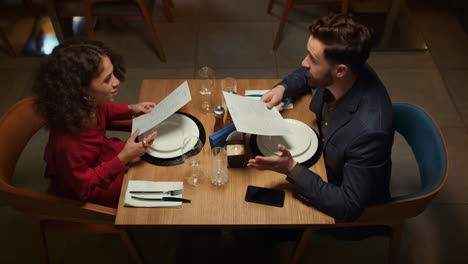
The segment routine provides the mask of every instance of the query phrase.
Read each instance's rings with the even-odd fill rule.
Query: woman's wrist
[[[133,115],[133,106],[130,104],[128,104],[128,110],[131,115]]]
[[[117,156],[118,156],[118,157],[125,166],[128,162],[129,164],[129,161],[121,151]]]

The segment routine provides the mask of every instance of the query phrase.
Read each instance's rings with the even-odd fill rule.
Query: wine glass
[[[200,89],[199,91],[202,96],[201,97],[201,109],[202,113],[206,114],[210,114],[212,109],[212,93],[214,92],[215,86],[215,79],[216,79],[215,75],[214,70],[209,67],[205,66],[201,68],[200,68],[198,72],[198,79],[200,79]]]
[[[188,137],[184,138],[181,149],[181,156],[184,164],[188,165],[188,171],[185,177],[185,181],[189,184],[195,186],[202,184],[203,172],[200,167],[203,159],[203,144],[201,140],[197,137],[193,136]]]
[[[221,84],[222,92],[227,92],[237,94],[237,83],[236,79],[229,77],[228,77],[221,80]],[[226,111],[227,112],[228,110],[224,97],[223,93],[221,93],[222,103],[222,105]]]

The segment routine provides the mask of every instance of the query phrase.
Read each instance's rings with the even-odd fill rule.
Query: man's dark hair
[[[345,64],[355,73],[359,72],[362,67],[365,63],[369,56],[370,50],[370,39],[371,35],[369,29],[365,26],[355,21],[351,15],[347,15],[331,13],[331,14],[321,17],[313,21],[309,28],[312,36],[326,45],[324,52],[325,57],[331,64]]]

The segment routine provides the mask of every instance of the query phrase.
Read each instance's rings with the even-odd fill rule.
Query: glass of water
[[[215,185],[221,186],[227,183],[228,179],[227,162],[227,156],[226,151],[224,148],[220,147],[216,147],[211,150],[211,158],[210,156],[211,164],[211,182]]]
[[[181,156],[184,163],[189,166],[186,169],[185,181],[189,184],[193,186],[197,186],[202,184],[203,172],[201,168],[201,164],[203,160],[203,144],[201,140],[197,137],[193,136],[189,136],[184,139],[182,144],[181,151]]]
[[[223,92],[227,92],[237,94],[237,83],[236,79],[229,77],[222,79],[221,82],[221,88]],[[223,94],[221,94],[222,101],[222,105],[226,111],[228,109],[226,105],[226,103]]]
[[[201,97],[201,112],[205,114],[211,114],[212,110],[212,103],[213,105],[212,98],[212,93],[214,92],[216,79],[215,75],[214,70],[209,67],[205,66],[201,68],[200,68],[198,72],[198,78],[200,81],[200,89],[199,91],[202,96]]]

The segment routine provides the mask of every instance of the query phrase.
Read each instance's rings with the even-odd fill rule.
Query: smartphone
[[[247,189],[245,200],[248,202],[258,203],[268,205],[280,207],[283,207],[284,203],[285,192],[280,190],[264,188],[262,187],[251,186],[249,185]]]

